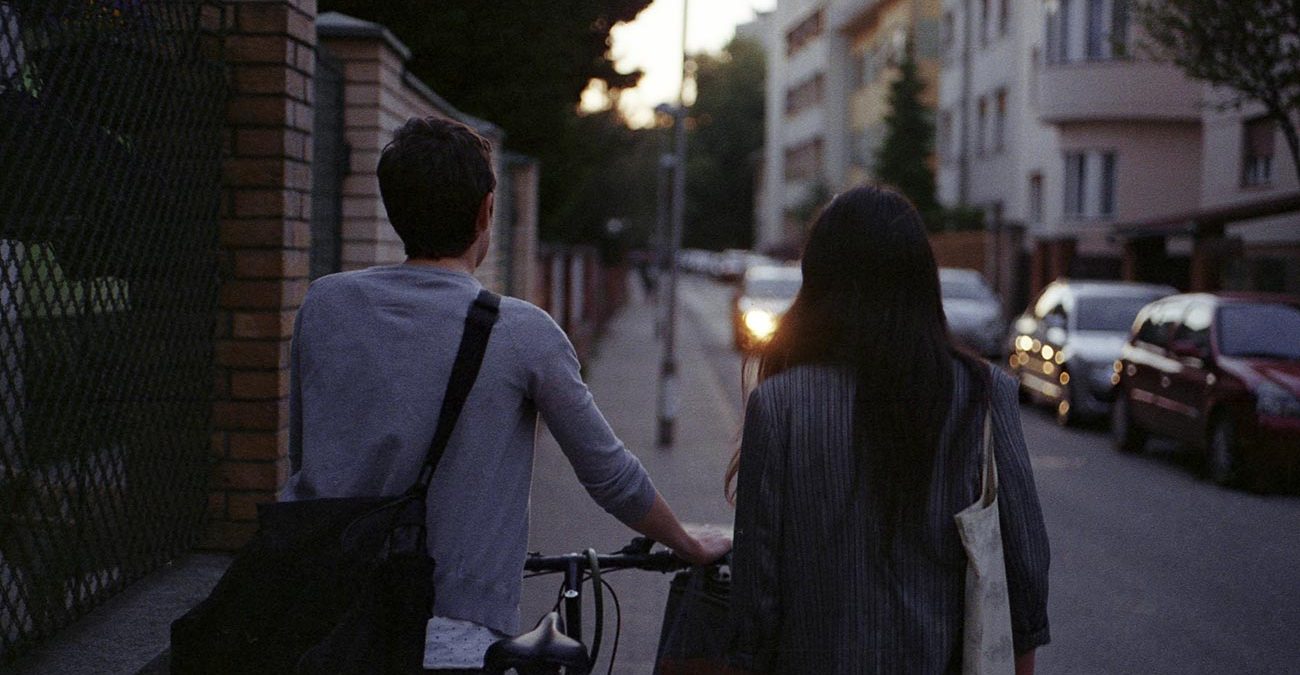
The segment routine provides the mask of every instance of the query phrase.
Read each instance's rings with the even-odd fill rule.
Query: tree
[[[609,32],[616,24],[633,19],[651,0],[558,0],[551,2],[456,0],[383,0],[321,0],[321,11],[338,11],[385,25],[413,51],[408,70],[459,109],[503,127],[510,149],[537,157],[542,163],[540,205],[543,236],[550,239],[581,237],[565,217],[564,207],[574,202],[573,192],[588,167],[576,166],[567,158],[591,155],[591,139],[584,136],[576,108],[582,92],[592,80],[603,81],[611,93],[635,85],[642,73],[618,73],[609,57]]]
[[[876,155],[875,177],[880,181],[894,186],[910,199],[928,221],[933,221],[939,209],[936,197],[935,179],[930,163],[934,147],[934,129],[930,111],[919,99],[926,86],[918,72],[910,46],[899,66],[899,77],[892,83],[889,98],[890,111],[885,120],[886,131],[883,142]]]
[[[687,212],[684,239],[687,246],[714,249],[750,247],[753,239],[755,172],[764,134],[764,83],[766,75],[765,57],[762,45],[739,37],[730,43],[720,53],[695,56],[697,99],[691,111],[693,124],[689,132],[687,176]]]
[[[1296,117],[1300,105],[1300,0],[1141,0],[1135,9],[1158,58],[1168,59],[1194,78],[1231,92],[1223,108],[1234,108],[1250,103],[1259,104],[1283,132],[1294,163],[1300,172],[1300,135]]]

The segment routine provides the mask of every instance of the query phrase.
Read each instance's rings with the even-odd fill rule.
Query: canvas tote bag
[[[982,449],[981,493],[976,502],[955,515],[956,525],[968,559],[965,584],[965,606],[962,671],[964,675],[1001,675],[1014,673],[1014,654],[1006,573],[997,497],[997,472],[993,442],[992,405],[985,415]]]

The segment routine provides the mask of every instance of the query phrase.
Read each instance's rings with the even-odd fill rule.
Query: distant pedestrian
[[[984,414],[991,407],[1016,672],[1032,673],[1034,650],[1050,640],[1047,613],[1048,543],[1020,424],[1015,384],[1007,375],[954,346],[946,329],[936,266],[919,214],[905,198],[891,189],[867,186],[834,197],[813,225],[802,261],[803,287],[760,357],[759,384],[748,401],[742,442],[727,477],[728,489],[735,483],[736,517],[729,661],[741,671],[787,673],[956,673],[962,670],[964,593],[967,561],[953,516],[980,497]]]
[[[429,447],[468,311],[483,287],[473,276],[488,251],[496,183],[487,142],[468,127],[442,118],[407,121],[382,153],[377,170],[383,203],[408,255],[406,263],[326,276],[313,283],[296,318],[291,357],[289,452],[293,471],[280,499],[395,495],[412,484]],[[526,550],[529,496],[538,413],[544,418],[585,488],[599,505],[630,527],[669,546],[690,562],[705,563],[725,554],[731,543],[718,535],[696,537],[684,531],[640,464],[609,428],[582,379],[574,349],[565,334],[545,312],[520,299],[504,298],[477,378],[434,477],[428,499],[428,546],[437,564],[433,617],[428,623],[424,667],[477,673],[488,645],[501,637],[518,633],[520,587]]]
[[[657,303],[657,296],[658,276],[659,268],[655,261],[656,256],[652,254],[646,253],[637,258],[636,264],[638,273],[642,284],[646,299],[652,303]]]

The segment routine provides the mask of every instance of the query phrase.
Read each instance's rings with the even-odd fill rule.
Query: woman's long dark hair
[[[952,403],[954,356],[987,377],[980,363],[950,340],[943,310],[937,268],[919,211],[902,195],[891,188],[867,185],[839,194],[824,208],[811,228],[802,261],[803,286],[759,360],[759,382],[791,368],[807,364],[833,364],[850,368],[855,374],[854,443],[861,475],[882,515],[892,521],[926,499],[940,436]],[[738,449],[726,477],[729,496],[739,467]]]

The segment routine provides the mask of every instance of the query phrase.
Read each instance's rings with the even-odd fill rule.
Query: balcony
[[[1200,121],[1203,86],[1188,78],[1173,65],[1142,60],[1114,59],[1048,65],[1041,71],[1039,83],[1039,105],[1041,121],[1050,124],[1081,122],[1128,121]]]

